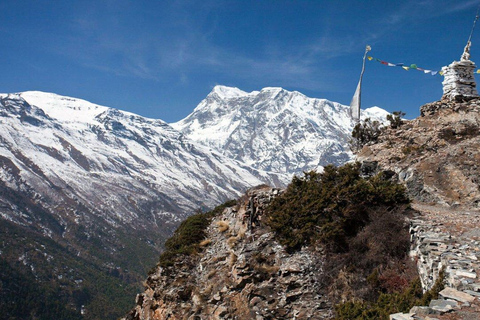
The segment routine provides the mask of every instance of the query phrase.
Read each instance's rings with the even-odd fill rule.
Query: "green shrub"
[[[311,245],[320,240],[331,252],[343,252],[348,251],[348,240],[353,237],[372,220],[374,211],[384,207],[383,214],[389,215],[394,207],[409,203],[403,186],[391,182],[382,173],[369,179],[360,178],[360,163],[346,164],[342,167],[326,166],[323,173],[318,173],[313,171],[304,173],[304,178],[294,177],[287,189],[280,197],[276,198],[266,210],[267,218],[267,223],[273,230],[278,240],[290,251],[298,250],[305,245]]]
[[[386,118],[389,122],[390,123],[390,127],[394,129],[399,128],[403,123],[402,117],[406,116],[405,115],[405,113],[401,111],[395,111],[391,114],[388,114]]]
[[[361,316],[367,319],[378,319],[383,317],[391,303],[387,294],[404,289],[416,276],[415,267],[408,263],[408,253],[410,246],[410,238],[405,217],[408,212],[409,202],[404,186],[391,182],[389,173],[383,172],[369,178],[360,177],[360,163],[351,163],[341,167],[327,166],[322,173],[306,172],[302,178],[295,177],[282,195],[274,199],[266,211],[266,222],[273,229],[276,239],[290,252],[298,250],[303,246],[315,246],[321,244],[326,254],[325,262],[322,266],[324,276],[321,280],[328,289],[333,301],[351,297],[363,302],[359,304],[352,303],[339,306],[340,319],[354,319]],[[378,300],[386,305],[381,309],[371,308],[369,303]],[[405,303],[399,298],[395,305]]]
[[[352,138],[350,141],[350,145],[351,149],[355,152],[361,149],[364,145],[368,143],[377,141],[379,136],[381,132],[381,126],[380,122],[376,121],[372,121],[370,118],[366,118],[364,121],[357,123],[352,132]]]

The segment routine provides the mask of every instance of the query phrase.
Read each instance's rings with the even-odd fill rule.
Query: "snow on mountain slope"
[[[249,93],[233,88],[217,85],[212,91],[195,109],[186,119],[170,124],[189,138],[213,149],[229,157],[261,170],[292,174],[296,174],[330,164],[340,165],[352,159],[353,155],[347,146],[355,123],[349,115],[349,107],[323,99],[309,98],[298,92],[292,92],[279,88],[271,87]],[[362,118],[368,117],[385,122],[387,112],[377,107],[373,107],[362,112]]]
[[[60,205],[66,196],[98,210],[112,223],[123,222],[139,224],[137,220],[141,215],[147,215],[154,221],[160,221],[180,213],[187,214],[200,207],[211,207],[228,198],[236,196],[247,188],[263,183],[278,184],[283,178],[257,171],[194,144],[163,121],[144,118],[134,114],[96,105],[82,100],[39,92],[26,92],[18,94],[1,95],[0,157],[10,160],[13,172],[18,170],[18,179],[10,179],[8,170],[2,171],[4,181],[12,188],[19,188],[20,181],[39,193],[39,197],[49,201],[54,205]],[[143,206],[150,208],[148,213],[138,209]],[[57,190],[62,190],[62,195],[58,194]]]

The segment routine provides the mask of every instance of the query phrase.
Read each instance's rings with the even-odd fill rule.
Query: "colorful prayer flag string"
[[[422,69],[424,68],[419,67],[415,64],[406,65],[403,63],[393,63],[387,62],[377,58],[371,57],[373,56],[369,56],[366,58],[370,61],[374,60],[381,63],[381,64],[392,67],[396,66],[397,67],[401,67],[405,70],[407,71],[411,69],[413,69],[424,72],[426,74],[436,75],[437,74],[443,75],[443,71],[435,71],[427,69]],[[480,74],[480,69],[476,72]]]
[[[396,63],[396,64],[384,61],[377,58],[371,57],[373,56],[369,56],[366,58],[370,61],[374,60],[382,64],[390,67],[395,66],[400,67],[407,71],[411,69],[416,69],[414,70],[422,71],[426,74],[430,74],[433,76],[438,74],[442,76],[445,74],[442,70],[438,71],[431,70],[422,68],[417,66],[416,64],[405,65],[404,63]],[[478,69],[473,73],[480,74],[480,69]]]

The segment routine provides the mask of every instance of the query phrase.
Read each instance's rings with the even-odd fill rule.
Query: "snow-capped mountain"
[[[111,297],[98,296],[107,286],[121,291],[123,286],[134,286],[128,293],[134,295],[137,282],[156,261],[163,243],[180,221],[200,208],[211,208],[228,199],[236,198],[248,188],[265,183],[273,185],[283,184],[289,178],[256,170],[193,142],[164,122],[93,104],[86,101],[43,92],[26,92],[17,94],[0,94],[0,262],[13,266],[13,275],[0,273],[0,286],[4,279],[30,274],[25,283],[36,281],[36,287],[41,288],[43,282],[51,289],[56,282],[69,298],[65,305],[77,305],[77,311],[88,312],[90,303]],[[76,290],[91,293],[88,300],[84,295],[68,294]],[[125,293],[113,295],[121,299]],[[112,305],[121,306],[117,300]]]
[[[296,91],[291,92],[280,88],[266,88],[248,93],[236,88],[216,86],[212,91],[195,109],[186,119],[170,124],[189,138],[213,149],[231,158],[261,170],[265,170],[279,173],[296,174],[331,164],[340,165],[352,159],[352,154],[348,146],[355,123],[349,115],[349,107],[323,99],[309,98]],[[384,122],[388,112],[376,107],[362,111],[362,119],[367,117]]]
[[[16,169],[11,172],[3,171],[4,179],[10,188],[21,188],[18,184],[20,180],[39,193],[39,199],[44,199],[53,205],[59,205],[64,196],[99,210],[111,223],[120,222],[137,224],[140,214],[147,214],[153,221],[162,220],[169,217],[176,218],[174,214],[187,213],[200,207],[210,207],[226,199],[237,195],[246,188],[263,183],[276,183],[269,174],[259,172],[194,144],[163,121],[144,118],[134,114],[96,105],[85,101],[41,92],[27,92],[19,94],[1,95],[1,104],[0,155]],[[154,203],[158,204],[148,212],[140,213],[138,208]],[[12,174],[18,169],[19,178],[15,180]],[[57,194],[59,189],[64,193],[60,198]]]

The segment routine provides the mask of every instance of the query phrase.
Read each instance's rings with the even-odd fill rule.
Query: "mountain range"
[[[295,91],[291,92],[281,88],[270,87],[248,93],[236,88],[216,86],[212,91],[195,109],[191,114],[181,121],[171,124],[174,128],[185,134],[188,138],[221,153],[229,158],[234,159],[258,169],[287,174],[300,174],[304,171],[322,167],[328,164],[340,165],[351,160],[353,156],[348,145],[355,122],[350,116],[350,110],[348,106],[322,99],[313,99]],[[387,112],[377,107],[373,107],[362,111],[362,117],[385,122]]]
[[[340,164],[353,159],[347,144],[354,124],[349,116],[348,107],[325,100],[309,98],[297,92],[290,92],[280,88],[267,88],[249,93],[234,88],[216,86],[188,117],[174,124],[98,105],[79,99],[40,92],[28,92],[0,95],[0,247],[1,279],[3,290],[1,311],[5,314],[17,312],[9,307],[27,299],[32,292],[47,298],[59,295],[56,317],[63,312],[65,318],[116,318],[124,312],[146,271],[154,265],[165,239],[184,218],[196,211],[212,207],[228,199],[236,197],[250,187],[262,184],[284,187],[295,173],[317,168],[329,163]],[[363,115],[384,121],[387,113],[379,108],[370,108]],[[37,315],[47,301],[31,302],[25,312]],[[25,284],[21,290],[8,279],[16,279]],[[120,300],[106,303],[112,296]]]

